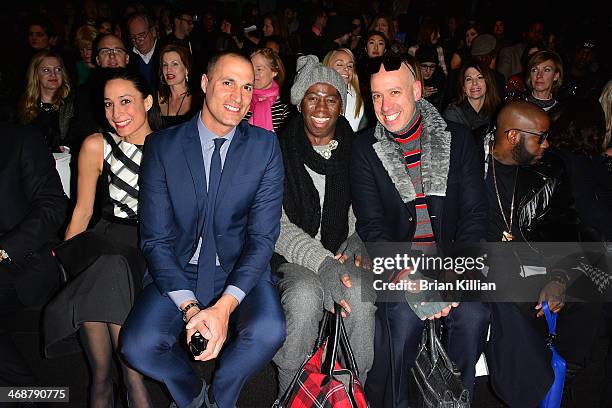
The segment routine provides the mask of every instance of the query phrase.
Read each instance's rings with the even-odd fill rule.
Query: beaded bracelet
[[[188,304],[187,304],[183,310],[182,309],[183,316],[183,320],[186,324],[188,321],[187,317],[187,313],[192,307],[196,307],[200,308],[199,304],[196,302],[192,302]]]

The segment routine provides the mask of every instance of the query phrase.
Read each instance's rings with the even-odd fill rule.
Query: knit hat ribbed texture
[[[291,88],[291,103],[300,109],[301,102],[309,87],[317,83],[325,83],[330,85],[337,89],[342,99],[342,106],[341,110],[343,113],[346,107],[347,88],[341,76],[336,71],[331,68],[323,66],[319,61],[317,57],[313,55],[300,56],[297,61],[296,74],[293,86]]]

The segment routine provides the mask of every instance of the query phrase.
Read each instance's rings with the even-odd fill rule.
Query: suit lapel
[[[198,212],[201,214],[204,210],[207,195],[206,191],[205,170],[202,152],[202,148],[198,130],[197,119],[198,121],[200,116],[198,112],[187,126],[183,127],[183,131],[187,134],[182,138],[184,139],[183,148],[187,164],[191,173],[197,199]]]
[[[243,157],[246,151],[247,141],[247,135],[246,133],[249,127],[242,122],[236,127],[236,130],[225,159],[219,187],[215,204],[215,210],[219,207],[219,203],[223,201],[223,198],[231,182],[233,176],[243,160]]]

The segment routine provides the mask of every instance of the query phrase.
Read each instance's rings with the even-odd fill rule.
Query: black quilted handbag
[[[470,403],[469,391],[462,385],[460,372],[445,351],[435,329],[435,321],[427,321],[422,340],[416,359],[415,365],[411,370],[419,392],[418,407],[427,408],[470,408]]]

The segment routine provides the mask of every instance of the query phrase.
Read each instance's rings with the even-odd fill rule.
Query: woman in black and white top
[[[92,261],[68,271],[74,277],[46,307],[44,322],[46,356],[51,357],[81,351],[73,333],[78,332],[90,366],[92,377],[89,401],[92,407],[113,406],[113,385],[111,377],[113,354],[117,349],[120,329],[140,289],[146,264],[137,246],[138,228],[138,176],[145,140],[159,120],[146,80],[139,74],[119,69],[111,73],[104,86],[104,103],[106,119],[114,131],[106,133],[95,133],[86,138],[81,148],[79,157],[77,203],[64,237],[68,240],[86,231],[92,216],[99,177],[106,183],[107,201],[102,213],[102,218],[94,228],[94,234],[82,235],[79,248],[86,248],[78,257]],[[130,406],[148,407],[152,405],[141,374],[121,363]],[[71,244],[79,242],[77,237]]]

